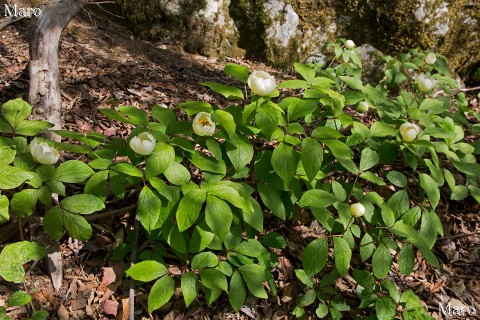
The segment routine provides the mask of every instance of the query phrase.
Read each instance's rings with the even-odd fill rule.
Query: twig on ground
[[[138,215],[139,214],[135,215],[134,228],[134,234],[132,244],[132,249],[130,257],[130,266],[133,266],[135,264],[137,257],[138,238],[139,230],[139,219]],[[132,277],[130,280],[129,287],[129,320],[135,320],[134,310],[135,304],[135,281]]]
[[[440,238],[436,239],[438,240],[444,240],[457,238],[464,237],[477,234],[480,234],[480,231],[476,231],[471,233],[466,233],[454,235]]]

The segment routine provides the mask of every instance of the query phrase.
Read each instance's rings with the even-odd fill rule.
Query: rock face
[[[480,67],[480,2],[476,0],[398,0],[394,1],[374,0],[173,0],[116,0],[131,23],[133,30],[142,37],[155,40],[168,39],[181,42],[188,51],[217,56],[241,56],[261,59],[270,64],[279,66],[290,65],[293,61],[306,60],[314,60],[327,42],[341,37],[352,39],[357,45],[368,44],[385,53],[394,54],[414,48],[434,51],[448,57],[455,71],[465,77],[475,72],[476,68]]]

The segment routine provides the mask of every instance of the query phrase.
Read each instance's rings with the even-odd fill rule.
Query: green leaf
[[[16,150],[13,149],[9,146],[1,146],[0,149],[0,165],[7,165],[13,162],[16,154]]]
[[[10,219],[9,210],[9,202],[8,198],[4,195],[0,195],[0,223],[2,223],[6,222]]]
[[[295,62],[294,64],[294,68],[296,72],[302,76],[307,82],[312,83],[312,82],[315,77],[315,72],[313,68],[306,64],[302,63]]]
[[[295,79],[296,80],[288,80],[281,82],[278,86],[279,90],[280,88],[299,89],[304,89],[309,87],[308,81]]]
[[[51,239],[56,240],[60,238],[63,234],[64,230],[64,224],[63,213],[61,209],[57,206],[55,206],[48,211],[45,215],[43,221],[43,227]]]
[[[434,209],[438,206],[440,199],[440,192],[437,183],[430,176],[426,174],[420,173],[419,176],[420,181],[420,185],[425,191],[430,201],[430,203],[433,209]]]
[[[54,126],[50,123],[45,121],[31,120],[21,120],[17,125],[15,129],[15,133],[20,135],[29,136],[35,136],[49,128],[53,127]]]
[[[27,102],[20,98],[19,98],[5,102],[2,106],[1,111],[2,115],[13,128],[15,128],[19,122],[27,118],[31,114],[32,108]]]
[[[286,241],[282,235],[274,231],[270,232],[264,236],[259,239],[263,246],[268,247],[274,248],[281,249],[285,248],[287,246],[287,242]]]
[[[116,171],[132,177],[137,177],[142,178],[143,176],[143,174],[141,170],[131,164],[123,162],[116,164],[112,169]]]
[[[235,139],[226,143],[226,149],[227,155],[235,169],[238,172],[251,162],[254,154],[254,150],[252,145],[249,142],[247,138],[239,136]]]
[[[276,172],[282,179],[286,185],[289,185],[291,180],[295,174],[300,158],[299,153],[290,146],[282,142],[274,150],[272,156],[271,162],[273,168]]]
[[[304,270],[300,269],[295,269],[295,273],[298,279],[305,285],[310,288],[313,288],[314,286],[315,285],[310,276],[308,276],[306,272]],[[305,262],[302,263],[305,264]]]
[[[338,272],[341,277],[347,273],[350,266],[351,256],[352,258],[352,252],[350,247],[345,239],[337,237],[333,238],[334,245],[334,249],[335,265]]]
[[[230,63],[227,63],[224,68],[224,72],[228,75],[242,82],[243,83],[247,83],[248,77],[249,69],[247,66]]]
[[[200,278],[205,287],[212,289],[220,289],[228,293],[228,284],[226,278],[226,276],[220,271],[216,269],[210,268],[206,269],[204,269],[200,271]]]
[[[195,151],[195,152],[190,154],[188,158],[190,162],[200,169],[209,172],[218,174],[223,176],[226,172],[226,168],[225,163],[214,158],[206,155],[199,151]]]
[[[7,301],[7,303],[8,307],[23,306],[29,303],[32,299],[32,297],[24,291],[16,291],[11,295]]]
[[[214,253],[210,252],[201,252],[192,258],[191,263],[190,263],[192,268],[198,270],[204,269],[207,268],[213,268],[217,266],[219,262],[218,258]]]
[[[284,205],[279,193],[275,190],[267,185],[262,183],[257,183],[257,189],[260,195],[262,201],[267,208],[271,210],[273,214],[283,220],[287,219],[286,218],[286,213]]]
[[[29,320],[44,320],[48,319],[49,315],[49,313],[45,310],[37,310],[33,312],[30,318],[26,319]]]
[[[230,304],[237,313],[243,305],[245,301],[247,294],[245,284],[239,272],[235,271],[232,276],[230,281],[229,292],[229,300]]]
[[[360,163],[359,167],[360,171],[365,171],[376,165],[379,161],[379,158],[377,153],[371,149],[370,148],[366,148],[362,150],[361,155]]]
[[[208,193],[216,196],[230,203],[234,206],[242,210],[247,213],[252,214],[254,210],[254,208],[248,197],[244,196],[236,189],[230,184],[226,181],[222,181],[217,183],[213,183],[208,186],[206,190]]]
[[[174,148],[170,145],[162,142],[158,142],[152,152],[146,159],[145,165],[146,169],[146,179],[151,178],[163,173],[174,163],[175,157],[175,153]]]
[[[159,278],[152,287],[148,296],[148,312],[151,313],[155,310],[160,308],[170,300],[174,293],[175,289],[175,283],[174,279],[168,276]]]
[[[73,238],[84,241],[90,239],[92,232],[92,227],[83,217],[76,214],[72,214],[64,211],[63,217],[64,223],[67,230]]]
[[[374,250],[374,246],[372,237],[367,233],[365,233],[365,234],[361,241],[360,245],[360,255],[362,262],[364,262],[373,254]]]
[[[329,311],[329,309],[327,305],[325,304],[320,304],[316,310],[315,311],[316,314],[319,319],[321,319],[327,316]]]
[[[94,212],[99,211],[105,208],[104,202],[97,197],[93,195],[87,194],[78,194],[66,198],[61,201],[60,204],[63,209],[68,211],[72,213],[86,214],[90,214]]]
[[[191,178],[190,173],[187,168],[186,168],[181,164],[174,162],[168,167],[164,173],[165,176],[170,183],[181,186],[189,182]]]
[[[21,191],[14,194],[11,199],[10,204],[13,211],[18,215],[22,217],[26,217],[31,215],[35,211],[36,205],[38,198],[38,190],[34,189],[25,189]]]
[[[212,113],[212,107],[209,103],[201,101],[186,101],[188,102],[184,102],[177,105],[176,108],[181,108],[185,109],[186,113],[190,117],[200,112]]]
[[[192,234],[192,238],[191,238],[189,251],[192,253],[201,252],[211,244],[215,234],[209,231],[204,230],[201,226],[197,225],[194,230]]]
[[[311,136],[318,139],[322,140],[323,139],[335,139],[344,137],[345,136],[336,130],[328,127],[317,127],[312,131]]]
[[[351,160],[353,157],[353,151],[344,143],[338,140],[328,139],[326,139],[323,141],[331,151],[334,156],[337,160],[346,159]]]
[[[320,272],[325,266],[327,262],[328,258],[328,243],[326,238],[321,238],[313,241],[308,244],[305,249],[302,256],[302,262],[305,272],[308,276],[312,276]]]
[[[196,299],[198,292],[200,288],[200,283],[197,277],[194,272],[190,271],[190,272],[185,273],[182,275],[181,282],[181,288],[183,297],[187,308],[188,308],[191,303]]]
[[[258,231],[261,232],[263,231],[263,223],[264,217],[263,212],[260,206],[257,201],[253,198],[249,196],[248,200],[250,204],[253,208],[252,212],[244,211],[243,212],[243,217],[246,223],[253,228]]]
[[[266,281],[265,272],[265,268],[257,264],[248,264],[242,266],[238,268],[238,271],[242,276],[250,292],[256,297],[264,299],[268,299],[268,296],[263,285],[263,281]]]
[[[392,263],[392,257],[387,247],[382,243],[380,243],[375,251],[373,255],[372,263],[372,267],[374,275],[378,278],[382,278],[386,276],[390,270]]]
[[[172,123],[176,121],[176,116],[175,112],[166,108],[164,108],[158,105],[154,105],[152,108],[152,115],[159,123],[163,124],[167,128]]]
[[[316,297],[316,291],[313,289],[309,289],[304,295],[300,297],[298,304],[299,306],[304,307],[311,305],[315,301]]]
[[[76,160],[70,160],[61,164],[56,170],[53,178],[59,181],[69,183],[79,183],[84,181],[95,172],[89,166],[82,161]]]
[[[198,217],[200,213],[202,206],[206,199],[206,194],[205,190],[199,189],[195,189],[190,191],[181,199],[176,213],[176,217],[178,226],[180,233],[186,230],[194,224]]]
[[[145,111],[134,106],[119,106],[118,109],[123,115],[126,115],[129,123],[133,124],[138,127],[147,127],[148,125],[149,119],[148,115]]]
[[[255,121],[257,125],[268,140],[270,140],[273,133],[277,127],[278,123],[278,117],[276,111],[271,107],[267,105],[262,105],[257,108],[255,117]]]
[[[366,171],[361,174],[360,175],[361,178],[376,184],[380,186],[383,186],[387,184],[379,177],[374,173],[370,171]]]
[[[146,260],[148,261],[143,261],[136,264],[131,267],[125,271],[127,275],[138,281],[147,282],[154,280],[163,276],[168,273],[168,269],[162,264],[156,261],[150,260]]]
[[[299,201],[299,205],[302,207],[319,208],[326,208],[336,202],[337,202],[336,196],[330,193],[323,190],[315,189],[313,190],[309,190],[304,193]]]
[[[353,89],[359,90],[362,91],[364,90],[364,87],[361,80],[357,78],[345,76],[339,76],[340,79]]]
[[[386,175],[387,179],[393,184],[398,187],[402,187],[402,188],[406,187],[408,182],[406,176],[402,173],[398,171],[392,170],[393,171],[388,171]]]
[[[224,128],[231,140],[237,134],[235,133],[236,129],[236,124],[232,114],[223,110],[219,109],[215,110],[213,120]]]
[[[158,196],[152,189],[145,185],[139,195],[137,212],[139,217],[139,220],[147,232],[151,232],[156,226],[159,219],[165,220],[167,217],[160,217],[162,212],[163,211],[159,209],[162,207],[162,201]]]
[[[87,182],[85,186],[84,191],[86,194],[94,195],[100,198],[104,201],[106,199],[107,195],[107,181],[109,173],[108,169],[98,172],[91,176]]]
[[[415,254],[413,250],[409,244],[405,243],[402,247],[400,251],[398,259],[399,269],[402,274],[407,275],[411,274],[413,271],[415,263]]]
[[[371,137],[382,137],[393,136],[397,134],[397,130],[379,121],[377,121],[372,124],[370,128],[370,133]]]
[[[205,82],[201,83],[201,84],[208,87],[215,92],[220,94],[224,96],[226,98],[230,100],[243,100],[244,98],[242,90],[238,88],[233,86],[229,86],[214,82]]]
[[[7,165],[0,164],[0,190],[14,189],[19,186],[28,179],[32,178],[31,174],[19,168]]]
[[[207,198],[205,214],[205,220],[207,224],[210,228],[219,238],[223,242],[228,233],[230,229],[233,217],[232,211],[227,203],[219,198],[212,195],[209,195]]]
[[[301,99],[294,97],[287,97],[280,102],[280,106],[281,106],[287,109],[288,121],[291,125],[292,123],[290,122],[298,118],[301,118],[313,113],[318,107],[318,99]]]
[[[24,279],[25,271],[23,265],[32,260],[40,260],[45,254],[45,249],[34,242],[23,241],[10,244],[5,246],[0,254],[0,276],[6,281],[17,283],[21,283]]]
[[[303,140],[302,144],[301,161],[304,169],[309,181],[312,181],[320,170],[323,159],[323,149],[320,143],[316,140],[312,138],[308,137]]]
[[[384,222],[386,227],[392,227],[394,224],[396,220],[395,214],[393,210],[390,207],[390,206],[384,203],[381,207],[381,212],[382,218]]]
[[[376,315],[379,320],[392,320],[395,318],[396,312],[396,305],[394,301],[389,297],[388,296],[384,296],[382,297],[376,301],[375,306]]]
[[[260,257],[262,254],[266,253],[266,250],[258,240],[253,239],[249,239],[247,240],[242,242],[235,246],[234,249],[235,251],[250,257]]]

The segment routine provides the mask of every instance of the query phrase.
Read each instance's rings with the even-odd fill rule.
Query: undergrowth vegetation
[[[305,288],[291,311],[298,318],[309,312],[321,318],[341,319],[343,313],[355,307],[358,317],[373,319],[431,319],[413,291],[401,292],[388,277],[394,263],[402,274],[409,275],[423,259],[438,269],[439,262],[431,250],[443,230],[436,209],[442,201],[463,200],[469,196],[480,202],[480,166],[476,160],[480,147],[467,138],[480,133],[480,115],[468,109],[467,100],[450,74],[444,57],[415,50],[397,57],[384,56],[386,67],[384,80],[376,86],[362,82],[362,63],[353,42],[338,41],[325,47],[332,59],[327,65],[294,63],[298,79],[278,82],[266,72],[249,70],[246,66],[226,64],[224,72],[239,82],[237,87],[209,81],[203,84],[232,102],[221,108],[202,101],[190,101],[179,104],[174,111],[153,105],[150,113],[132,106],[99,110],[109,119],[129,124],[133,128],[128,139],[108,138],[99,133],[82,134],[63,130],[54,131],[71,143],[60,143],[41,139],[40,134],[51,126],[46,122],[30,120],[31,106],[19,99],[5,102],[0,111],[0,223],[35,215],[43,216],[43,228],[53,240],[67,236],[86,241],[92,236],[92,225],[83,217],[105,209],[105,202],[114,198],[123,199],[127,189],[138,190],[137,216],[150,244],[139,255],[139,262],[127,270],[126,274],[149,291],[148,309],[151,314],[171,299],[176,287],[180,287],[187,308],[200,295],[210,305],[224,293],[234,310],[239,311],[249,295],[264,300],[278,293],[274,271],[287,241],[279,225],[301,213],[321,227],[302,249],[302,264],[295,269],[295,275]],[[24,264],[42,257],[46,250],[36,243],[25,241],[6,245],[0,255],[0,277],[20,284],[24,278]],[[358,305],[348,305],[334,286],[337,279],[348,274],[355,280]],[[31,299],[27,292],[19,291],[10,298],[8,306],[28,304]],[[112,259],[123,259],[132,246],[124,242],[113,251]],[[70,160],[59,163],[59,150],[82,155],[84,160]],[[168,268],[169,264],[180,264],[182,275],[171,275]],[[49,313],[36,310],[31,319],[46,319]],[[388,197],[380,195],[378,189],[387,186],[391,192]],[[83,192],[68,187],[75,184],[82,187]],[[463,183],[457,183],[457,175],[464,176]]]

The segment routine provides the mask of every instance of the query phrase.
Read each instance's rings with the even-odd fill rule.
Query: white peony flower
[[[353,49],[355,47],[355,43],[351,40],[347,40],[345,43],[345,48],[349,49]]]
[[[350,206],[349,210],[352,217],[358,218],[364,215],[365,213],[365,207],[360,203],[355,203]]]
[[[192,126],[195,133],[200,136],[210,136],[214,134],[215,133],[216,125],[211,119],[211,114],[209,113],[203,112],[199,112],[194,118]]]
[[[409,123],[404,123],[400,126],[399,131],[403,140],[407,142],[410,142],[416,139],[417,134],[420,132],[420,128],[415,124]]]
[[[369,105],[366,101],[362,101],[358,103],[357,106],[356,110],[360,113],[364,113],[368,111],[369,107]]]
[[[436,85],[436,81],[433,79],[428,78],[425,74],[421,73],[423,74],[418,75],[415,81],[420,91],[426,93],[431,91],[434,87]]]
[[[132,150],[136,153],[142,155],[147,155],[151,154],[156,144],[156,140],[155,139],[151,134],[147,132],[144,132],[139,134],[131,139],[129,144]]]
[[[430,65],[433,65],[436,61],[436,55],[433,53],[428,53],[425,58],[425,62]]]
[[[274,92],[276,85],[275,78],[268,73],[264,71],[255,71],[250,74],[248,80],[248,86],[251,88],[252,92],[260,96],[268,96]]]
[[[48,165],[56,163],[59,159],[59,151],[55,148],[49,146],[46,142],[42,142],[38,143],[36,138],[30,143],[30,151],[34,160],[39,163]]]

